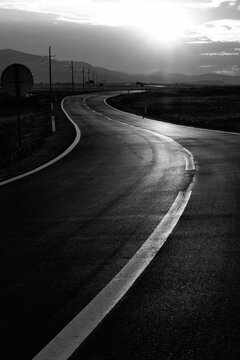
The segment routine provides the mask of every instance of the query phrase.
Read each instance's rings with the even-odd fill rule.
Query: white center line
[[[32,360],[67,360],[82,343],[113,308],[126,293],[154,258],[173,230],[184,210],[190,198],[192,192],[189,187],[186,191],[179,193],[171,207],[160,223],[151,235],[137,252],[124,267],[110,282],[75,318],[38,354]]]
[[[62,153],[55,158],[40,166],[34,169],[17,176],[14,177],[0,182],[0,186],[6,185],[10,183],[21,179],[42,170],[58,161],[64,157],[71,152],[76,145],[77,145],[80,140],[81,136],[81,132],[79,128],[69,116],[64,108],[64,102],[69,96],[63,99],[61,103],[61,107],[68,119],[73,125],[75,129],[76,133],[76,136],[72,144]]]
[[[192,191],[193,181],[186,191],[180,191],[177,196],[170,209],[150,236],[136,253],[123,268],[110,282],[70,323],[65,326],[63,330],[58,333],[32,360],[67,360],[82,343],[92,332],[96,327],[114,307],[130,288],[154,258],[172,232],[181,216],[190,198]],[[138,129],[156,134],[160,136],[162,135],[149,130],[142,129],[138,127]],[[187,155],[191,154],[185,149],[181,147]],[[161,136],[166,140],[176,142],[171,139]],[[128,126],[135,127],[132,125],[120,122]],[[195,166],[194,162],[190,166]]]

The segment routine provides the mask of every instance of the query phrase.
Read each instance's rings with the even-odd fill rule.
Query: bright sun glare
[[[190,20],[187,15],[176,3],[167,4],[165,1],[153,1],[139,0],[137,1],[134,0],[126,2],[118,2],[108,3],[108,12],[97,13],[100,15],[101,23],[104,24],[115,26],[121,25],[134,27],[148,35],[155,42],[167,44],[170,44],[178,40],[184,32],[190,25]]]
[[[145,18],[141,25],[141,26],[146,33],[152,37],[154,41],[166,44],[172,43],[178,40],[187,28],[189,26],[189,22],[186,16],[179,10],[174,7],[167,6],[163,6],[157,11],[148,13],[144,12],[143,17]]]

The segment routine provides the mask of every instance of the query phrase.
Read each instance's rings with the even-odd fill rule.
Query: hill
[[[49,79],[49,64],[48,57],[32,54],[30,54],[10,49],[0,50],[0,74],[8,66],[14,63],[18,63],[23,64],[29,68],[32,71],[35,83],[48,83]],[[127,81],[129,80],[129,75],[112,71],[103,68],[95,67],[88,63],[80,61],[74,61],[74,70],[75,82],[82,83],[83,75],[83,68],[84,66],[85,80],[86,82],[88,79],[88,70],[89,72],[89,79],[93,81],[93,73],[100,75],[103,81],[110,83],[117,83]],[[59,61],[53,58],[51,63],[52,65],[52,79],[53,83],[71,83],[71,61]]]
[[[116,71],[112,71],[101,67],[93,66],[88,63],[80,61],[74,61],[74,70],[75,82],[82,83],[83,79],[83,68],[84,66],[85,80],[86,82],[88,79],[88,71],[89,73],[89,79],[93,80],[93,73],[98,74],[103,82],[108,83],[134,83],[137,81],[147,83],[163,83],[167,84],[182,83],[207,84],[211,84],[240,85],[240,76],[230,76],[212,73],[199,75],[190,76],[182,74],[176,74],[159,71],[149,74],[130,74]],[[48,70],[48,57],[18,51],[10,49],[0,50],[0,75],[7,66],[14,63],[20,63],[26,65],[32,71],[35,83],[48,83],[49,79]],[[52,60],[52,79],[53,83],[71,83],[71,72],[70,61],[59,61],[54,58]]]

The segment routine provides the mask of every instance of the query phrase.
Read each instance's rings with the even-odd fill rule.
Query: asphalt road
[[[67,111],[80,127],[82,134],[80,143],[68,156],[54,165],[36,174],[0,188],[1,214],[1,324],[1,357],[5,359],[30,359],[57,334],[113,277],[128,261],[156,227],[170,207],[180,190],[185,190],[191,180],[191,174],[185,171],[185,162],[183,154],[179,147],[160,138],[154,132],[171,137],[192,152],[197,162],[197,180],[189,203],[176,228],[157,256],[123,299],[71,358],[76,359],[240,359],[239,331],[240,315],[239,214],[240,141],[237,135],[190,128],[144,119],[108,108],[103,102],[105,95],[89,95],[84,105],[84,96],[69,98],[65,105]],[[149,128],[153,133],[144,131]],[[123,123],[134,125],[130,127]]]

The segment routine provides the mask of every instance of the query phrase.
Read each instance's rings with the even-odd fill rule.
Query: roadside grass
[[[22,150],[18,151],[18,141],[16,107],[16,101],[11,97],[6,95],[0,87],[0,182],[33,169],[51,160],[63,152],[73,141],[75,134],[75,129],[62,111],[60,105],[63,98],[70,95],[86,94],[98,91],[119,90],[125,90],[127,86],[112,84],[113,85],[104,86],[99,89],[93,88],[84,88],[80,87],[72,92],[70,84],[64,88],[64,84],[59,84],[59,89],[55,84],[54,93],[55,93],[54,110],[56,117],[56,132],[53,136],[51,129],[51,114],[48,90],[48,85],[37,87],[35,86],[32,95],[21,100]],[[134,85],[128,88],[133,90],[137,87]]]
[[[46,95],[38,94],[25,99],[21,103],[21,116],[22,148],[19,152],[18,145],[17,118],[16,115],[16,104],[13,98],[8,97],[4,95],[0,95],[0,181],[2,181],[33,169],[41,165],[55,157],[65,150],[69,146],[73,139],[75,134],[74,129],[61,110],[60,105],[60,99],[65,96],[60,96],[55,102],[56,126],[57,130],[55,134],[52,134],[51,125],[51,115],[49,99]]]
[[[109,104],[121,110],[131,112],[141,116],[172,123],[197,127],[222,130],[227,131],[240,132],[240,86],[169,86],[152,90],[148,89],[146,92],[134,93],[126,95],[121,95],[108,99]]]

